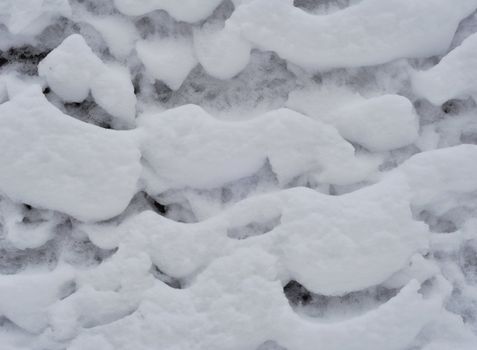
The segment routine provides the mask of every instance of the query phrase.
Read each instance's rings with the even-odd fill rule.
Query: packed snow
[[[135,0],[0,0],[0,350],[427,350],[476,350],[477,338],[477,0]]]

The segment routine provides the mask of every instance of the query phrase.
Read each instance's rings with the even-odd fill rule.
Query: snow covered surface
[[[54,92],[66,102],[82,102],[87,98],[90,92],[97,103],[113,116],[127,122],[132,122],[135,117],[136,98],[128,70],[123,67],[113,67],[106,65],[95,55],[82,36],[75,34],[65,39],[62,43],[40,62],[38,69],[38,74],[43,77]]]
[[[106,130],[80,122],[64,114],[48,102],[37,85],[32,87],[0,106],[0,133],[1,163],[6,165],[0,169],[0,191],[14,200],[28,204],[36,207],[61,211],[81,220],[92,221],[106,219],[119,214],[125,209],[136,189],[140,171],[140,154],[133,139],[122,132]]]
[[[183,0],[0,0],[0,315],[0,349],[11,350],[455,350],[475,350],[477,342],[477,0]]]
[[[435,104],[441,104],[451,99],[458,98],[477,97],[477,72],[477,34],[473,34],[465,40],[460,46],[456,48],[443,58],[437,65],[426,71],[415,73],[413,81],[414,88],[417,93]]]
[[[179,89],[182,84],[197,63],[193,49],[191,40],[183,38],[173,38],[161,39],[157,38],[152,40],[137,42],[136,49],[138,57],[144,65],[149,76],[162,81],[172,89],[175,90]]]

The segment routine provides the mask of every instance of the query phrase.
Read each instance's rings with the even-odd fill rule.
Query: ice
[[[138,57],[144,65],[148,74],[155,79],[162,81],[172,89],[175,90],[179,89],[182,84],[189,74],[192,69],[197,65],[197,59],[194,53],[192,42],[186,38],[157,38],[144,41],[137,42],[136,47]]]
[[[45,78],[49,87],[66,102],[82,102],[88,97],[90,90],[97,103],[113,116],[128,124],[134,124],[136,100],[132,83],[127,69],[123,67],[117,67],[103,63],[93,52],[81,35],[73,34],[67,38],[43,60],[39,64],[38,69],[39,75]]]
[[[351,145],[341,138],[334,128],[287,109],[273,111],[252,120],[240,122],[226,122],[215,119],[198,106],[187,105],[158,114],[143,115],[139,120],[139,126],[147,134],[143,149],[143,155],[154,174],[154,178],[148,182],[152,192],[158,192],[190,186],[194,188],[213,188],[250,175],[259,170],[268,159],[280,183],[285,184],[301,174],[306,173],[314,174],[323,181],[340,184],[359,181],[371,171],[376,164],[372,159],[357,158]]]
[[[413,78],[413,88],[418,95],[427,99],[434,104],[439,105],[451,99],[471,97],[477,100],[477,88],[475,72],[477,65],[477,34],[474,34],[469,37],[459,46],[446,55],[437,65],[426,71],[416,72]]]
[[[140,155],[134,138],[122,132],[107,130],[80,122],[64,114],[49,103],[42,94],[40,88],[34,86],[0,106],[0,163],[9,165],[0,168],[0,191],[12,199],[35,206],[64,212],[78,219],[87,221],[104,220],[119,214],[123,211],[136,191],[137,183],[141,169],[139,161]]]
[[[182,0],[178,2],[174,0],[114,0],[114,2],[119,11],[127,15],[134,16],[140,16],[155,10],[165,10],[174,18],[179,21],[194,22],[202,20],[211,15],[213,11],[223,0]]]

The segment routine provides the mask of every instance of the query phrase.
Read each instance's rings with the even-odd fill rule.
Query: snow
[[[357,143],[371,151],[376,152],[387,151],[412,144],[417,140],[419,128],[418,119],[411,102],[407,98],[397,95],[383,95],[367,99],[347,91],[342,91],[332,88],[321,91],[317,90],[302,90],[296,91],[290,95],[287,103],[289,107],[296,109],[314,118],[335,126],[342,136],[347,140]],[[340,102],[346,101],[345,106]]]
[[[48,306],[56,302],[62,286],[74,278],[74,273],[71,268],[65,266],[61,266],[51,272],[47,271],[28,271],[20,274],[8,276],[1,276],[0,281],[0,315],[5,316],[19,326],[32,333],[38,333],[47,327],[48,323]]]
[[[197,65],[197,60],[194,53],[192,43],[190,40],[183,38],[169,38],[165,39],[158,38],[150,40],[136,42],[136,49],[138,57],[144,65],[149,75],[158,80],[162,81],[172,89],[175,90],[179,89],[182,84],[189,74],[192,69]]]
[[[104,67],[92,80],[90,84],[91,94],[95,101],[109,113],[120,120],[129,123],[133,123],[136,113],[136,104],[137,100],[134,91],[129,71],[125,67],[114,65],[110,65]]]
[[[257,49],[274,51],[283,58],[304,68],[312,70],[377,65],[405,57],[420,58],[443,53],[449,46],[460,21],[477,8],[477,0],[464,0],[456,4],[443,0],[426,0],[417,2],[413,0],[392,0],[383,2],[379,0],[364,0],[357,4],[332,14],[323,16],[312,15],[294,7],[292,0],[279,0],[275,1],[257,0],[244,3],[238,7],[226,22],[225,31],[230,27],[240,31],[242,38],[250,42]],[[238,53],[241,57],[247,48],[244,44]]]
[[[62,16],[68,17],[71,13],[71,9],[68,0],[3,0],[0,4],[0,22],[6,26],[10,33],[17,35],[37,35],[46,27],[50,24],[52,19]]]
[[[399,349],[406,344],[438,313],[442,296],[435,296],[424,299],[417,291],[419,286],[415,281],[403,288],[399,294],[377,310],[348,321],[331,324],[322,324],[301,318],[292,311],[281,291],[281,286],[274,281],[275,271],[264,265],[273,261],[271,257],[258,251],[243,249],[214,264],[197,279],[192,287],[181,293],[174,292],[160,284],[156,284],[145,293],[144,300],[135,312],[119,321],[95,328],[76,339],[71,349],[78,349],[87,344],[103,345],[107,348],[122,349],[145,349],[155,346],[173,349],[227,349],[254,348],[269,339],[276,339],[278,343],[293,349],[311,349],[319,343],[325,349],[366,349],[386,346],[390,349]],[[228,303],[241,306],[237,309],[225,307]],[[167,326],[162,322],[166,316],[168,320]],[[375,335],[385,332],[385,337]],[[217,302],[217,297],[225,302]],[[228,273],[233,268],[234,274]]]
[[[477,34],[474,34],[469,37],[459,46],[446,55],[437,65],[426,71],[416,72],[413,78],[413,86],[417,94],[427,99],[432,103],[437,105],[456,98],[477,97],[477,86],[475,73],[477,69]]]
[[[86,99],[89,93],[91,82],[102,68],[102,61],[95,55],[82,36],[74,34],[68,37],[39,64],[38,69],[39,75],[45,78],[51,89],[66,102],[80,102]]]
[[[155,10],[165,10],[174,18],[179,21],[192,22],[196,22],[202,20],[211,15],[213,11],[221,2],[221,0],[183,0],[179,2],[172,0],[142,0],[138,1],[132,0],[113,0],[118,10],[127,15],[134,16],[140,16]]]
[[[195,52],[199,61],[202,66],[210,75],[220,79],[229,79],[241,72],[250,61],[251,45],[245,40],[240,37],[240,32],[229,27],[225,29],[221,29],[210,27],[202,28],[194,32],[194,42]]]
[[[3,228],[7,235],[7,239],[16,249],[32,249],[41,247],[48,241],[54,237],[54,229],[59,222],[58,218],[55,218],[54,215],[48,214],[41,218],[41,221],[32,223],[28,223],[27,216],[23,213],[22,206],[5,199],[0,202],[1,212],[3,214],[0,220]]]
[[[43,60],[39,64],[38,69],[39,75],[44,78],[52,90],[66,102],[82,102],[88,97],[90,90],[97,103],[113,116],[124,122],[130,124],[134,122],[135,114],[136,99],[133,86],[127,69],[104,64],[93,52],[81,35],[73,34],[67,38]]]
[[[139,40],[139,35],[134,25],[124,18],[117,16],[113,17],[97,16],[93,16],[89,14],[82,14],[80,17],[81,20],[93,26],[101,35],[107,44],[108,48],[114,56],[120,59],[126,58],[134,49],[136,40]]]
[[[335,129],[317,121],[313,121],[300,114],[287,109],[272,111],[249,121],[237,122],[226,122],[215,119],[199,107],[190,104],[158,114],[143,115],[137,123],[145,134],[146,141],[143,146],[143,156],[156,176],[149,182],[152,192],[162,192],[168,189],[181,188],[188,186],[195,188],[214,188],[250,175],[259,170],[267,159],[281,184],[286,184],[300,174],[311,173],[327,182],[342,184],[359,181],[371,171],[375,162],[369,159],[360,159],[355,156],[353,147],[338,135]]]
[[[378,350],[473,350],[477,341],[477,97],[475,86],[477,0],[273,0],[104,0],[0,0],[0,350]]]
[[[304,189],[294,189],[252,198],[242,202],[225,213],[195,225],[170,222],[150,212],[134,218],[118,231],[119,237],[125,240],[112,243],[128,251],[127,256],[147,251],[153,263],[170,276],[183,278],[203,268],[215,257],[223,256],[242,247],[259,247],[276,257],[280,276],[298,281],[314,292],[327,295],[340,295],[372,286],[385,280],[400,269],[413,254],[426,248],[426,230],[423,225],[413,221],[408,202],[402,194],[407,190],[405,184],[395,183],[385,186],[380,185],[345,196],[332,197]],[[276,217],[280,218],[280,223],[270,231],[259,236],[241,241],[228,237],[227,233],[234,229],[242,229],[254,223],[266,222]],[[91,232],[91,238],[95,243],[111,249],[107,242],[98,243],[95,235],[102,236],[103,232]],[[368,216],[370,212],[377,213],[381,220]],[[341,215],[351,219],[342,220]]]
[[[16,201],[69,214],[78,219],[88,221],[104,220],[119,214],[123,211],[135,193],[140,171],[140,154],[133,138],[121,132],[107,130],[80,122],[64,114],[49,103],[41,93],[40,88],[34,86],[0,106],[0,162],[9,166],[0,168],[0,191]]]

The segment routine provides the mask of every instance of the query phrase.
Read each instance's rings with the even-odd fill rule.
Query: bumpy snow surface
[[[477,350],[477,0],[0,0],[0,350]]]

